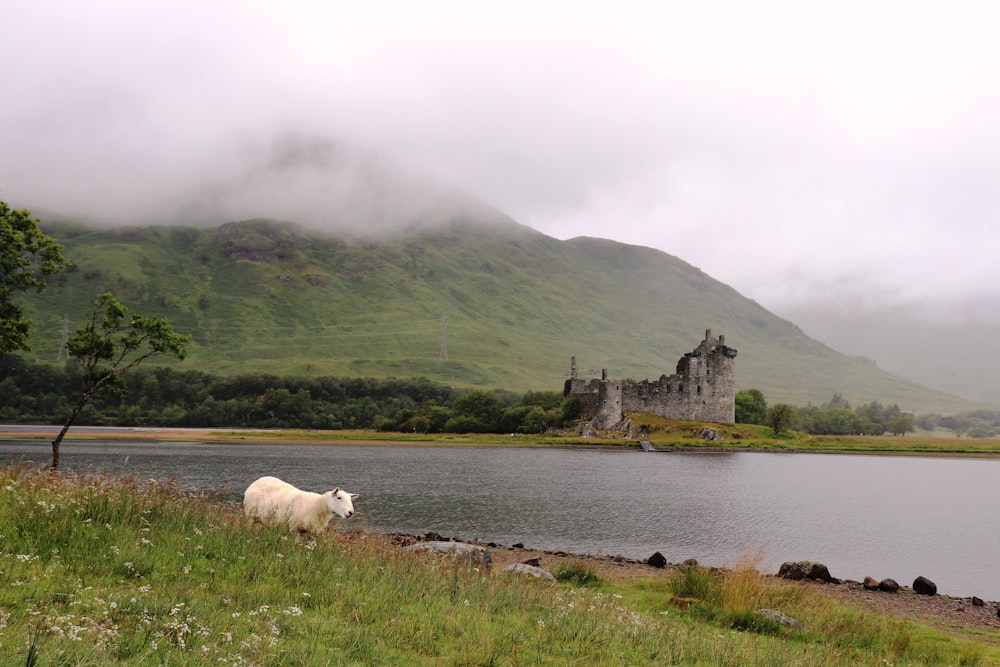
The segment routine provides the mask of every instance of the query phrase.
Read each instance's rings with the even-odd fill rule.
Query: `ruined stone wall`
[[[602,379],[586,381],[577,378],[575,357],[572,361],[571,376],[564,386],[564,395],[574,395],[580,402],[582,415],[596,418],[607,427],[621,420],[624,412],[647,412],[672,419],[732,424],[735,420],[735,391],[734,360],[738,351],[725,345],[724,336],[715,338],[708,329],[705,338],[697,348],[680,359],[673,375],[663,375],[656,381],[644,380],[635,384],[608,379],[606,370],[602,372]]]
[[[566,381],[563,392],[564,396],[574,396],[579,402],[581,415],[590,416],[596,415],[600,412],[599,391],[600,380],[593,380],[588,382],[576,379],[571,379]]]
[[[590,417],[601,417],[609,426],[620,421],[623,410],[623,383],[619,381],[611,381],[607,379],[607,373],[606,369],[602,371],[602,379],[582,380],[576,377],[574,356],[572,364],[571,378],[565,382],[564,393],[565,397],[571,395],[576,397],[580,404],[581,414]]]

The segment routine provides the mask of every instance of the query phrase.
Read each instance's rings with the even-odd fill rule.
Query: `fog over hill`
[[[226,147],[219,155],[207,157],[201,172],[168,178],[161,187],[147,188],[145,192],[126,193],[119,199],[110,195],[107,203],[70,211],[59,206],[65,200],[58,191],[38,202],[20,202],[45,218],[80,221],[93,226],[105,228],[126,225],[165,225],[215,226],[223,222],[258,218],[293,221],[319,231],[359,238],[375,238],[432,227],[460,218],[485,225],[509,218],[472,195],[370,150],[346,143],[298,133],[283,133],[259,139],[244,139]]]
[[[445,221],[458,205],[481,209],[465,192],[553,239],[603,238],[674,254],[789,320],[801,318],[811,336],[928,382],[949,374],[964,396],[995,397],[1000,378],[994,361],[1000,354],[1000,305],[995,254],[1000,241],[1000,191],[997,187],[1000,42],[994,36],[999,10],[992,2],[941,8],[931,3],[798,3],[781,0],[719,5],[677,2],[601,5],[514,2],[496,6],[433,0],[417,3],[284,3],[13,0],[5,8],[0,60],[18,65],[5,69],[0,160],[0,198],[20,208],[116,225],[216,225],[257,216],[300,221],[315,228],[367,234]],[[405,174],[393,188],[378,189],[378,176],[399,161]],[[819,329],[827,318],[850,326],[850,338]],[[310,137],[334,137],[356,148],[313,141]],[[382,157],[355,160],[370,147]],[[490,217],[473,209],[466,222]]]
[[[844,323],[834,318],[816,328],[815,338],[680,259],[657,250],[588,237],[559,241],[520,224],[472,196],[365,149],[327,140],[290,134],[242,147],[242,159],[204,181],[174,192],[169,206],[133,214],[131,226],[100,224],[99,216],[47,215],[85,282],[56,281],[39,315],[50,338],[37,349],[55,346],[56,323],[68,310],[77,312],[90,296],[81,289],[123,291],[141,308],[158,310],[196,335],[198,367],[232,374],[249,362],[273,372],[320,372],[375,376],[425,375],[445,382],[519,389],[559,389],[572,355],[595,377],[606,367],[613,377],[653,378],[671,373],[679,357],[694,347],[709,327],[738,349],[738,388],[759,387],[773,400],[819,404],[840,392],[855,404],[875,400],[915,410],[945,412],[970,405],[931,390],[967,389],[952,375],[940,384],[913,363],[896,374],[917,384],[893,378],[869,359],[879,357],[858,345],[846,357],[816,341]],[[448,337],[452,351],[446,365],[434,359],[440,338]],[[981,402],[989,394],[951,390],[958,396]],[[89,228],[62,227],[66,220],[87,220]],[[275,340],[255,343],[254,327]],[[300,347],[282,350],[282,339]],[[883,333],[873,321],[865,330]],[[710,236],[705,243],[726,243]]]
[[[929,318],[919,310],[902,307],[884,307],[875,312],[865,309],[840,309],[823,306],[810,307],[801,305],[783,309],[782,315],[799,324],[807,334],[846,354],[868,357],[889,372],[917,383],[972,400],[1000,406],[1000,357],[997,353],[1000,326],[988,320],[972,322],[957,317],[951,321],[946,317]]]

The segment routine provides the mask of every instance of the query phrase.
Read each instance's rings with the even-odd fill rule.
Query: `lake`
[[[121,469],[160,479],[175,478],[182,487],[220,492],[236,500],[255,478],[272,474],[303,488],[320,492],[339,486],[360,495],[352,523],[360,522],[374,530],[415,533],[427,532],[542,549],[645,559],[658,550],[672,563],[694,558],[704,565],[731,566],[747,555],[761,554],[760,570],[773,573],[784,560],[814,560],[826,563],[834,577],[860,580],[867,575],[908,585],[920,574],[937,583],[940,594],[1000,600],[1000,581],[995,568],[1000,555],[999,460],[772,453],[645,453],[635,450],[387,446],[69,441],[62,446],[62,464],[69,469]],[[0,460],[50,461],[50,444],[36,440],[0,440]]]

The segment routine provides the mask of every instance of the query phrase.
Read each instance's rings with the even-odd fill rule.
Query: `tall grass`
[[[798,641],[805,645],[824,644],[831,664],[849,664],[852,659],[859,664],[938,664],[961,665],[997,664],[1000,660],[1000,653],[975,643],[950,641],[911,624],[877,616],[838,604],[824,597],[811,595],[802,587],[774,581],[760,574],[761,554],[747,554],[727,569],[713,569],[696,566],[683,568],[669,579],[666,586],[673,598],[691,617],[702,619],[723,628]],[[774,619],[756,612],[767,609],[775,610],[801,623],[794,627],[784,626]]]
[[[801,632],[768,634],[733,630],[719,616],[678,614],[670,605],[670,591],[654,590],[653,601],[638,601],[635,588],[612,586],[584,566],[570,566],[564,573],[567,583],[556,585],[480,571],[457,559],[402,551],[378,536],[356,531],[305,538],[246,523],[237,507],[137,477],[114,477],[0,467],[0,642],[0,665],[535,665],[639,665],[682,664],[739,665],[928,664],[921,637],[897,627],[892,644],[881,634],[859,646],[841,640],[867,624],[843,617],[838,635],[821,626]],[[739,608],[738,598],[757,599],[757,592],[723,593],[729,587],[712,579],[709,590],[719,589],[720,608]],[[958,663],[963,646],[935,636],[936,660]]]

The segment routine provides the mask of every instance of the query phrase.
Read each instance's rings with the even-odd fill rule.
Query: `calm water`
[[[1000,461],[762,453],[692,454],[525,449],[130,442],[65,443],[61,453],[66,468],[124,468],[155,478],[175,478],[186,487],[226,492],[236,499],[257,476],[274,475],[308,490],[323,491],[338,486],[358,494],[356,519],[378,530],[420,533],[424,531],[537,548],[644,558],[659,550],[671,563],[693,558],[710,565],[734,564],[742,554],[763,553],[762,570],[775,572],[782,561],[806,559],[825,562],[835,578],[891,577],[908,586],[918,574],[934,580],[942,594],[1000,600],[1000,578],[995,571],[1000,552]],[[49,462],[49,444],[36,441],[0,441],[0,461],[15,458]]]

